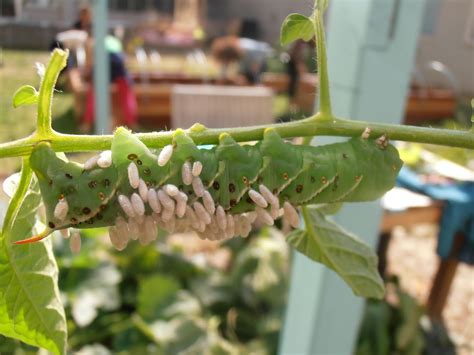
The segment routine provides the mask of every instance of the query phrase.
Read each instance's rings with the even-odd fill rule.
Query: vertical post
[[[104,134],[109,133],[110,129],[109,125],[110,111],[110,92],[109,90],[110,74],[108,54],[105,45],[105,39],[107,35],[108,27],[108,0],[92,0],[93,24],[94,48],[94,66],[93,70],[94,74],[95,110],[95,134]]]
[[[328,40],[328,58],[332,92],[333,111],[338,116],[371,121],[400,122],[404,109],[406,95],[424,8],[424,0],[335,0],[330,2]],[[363,310],[364,300],[355,296],[336,274],[319,264],[311,262],[303,255],[295,253],[286,317],[280,343],[279,355],[319,355],[352,354],[356,343],[357,333]],[[378,202],[360,204],[348,204],[333,218],[340,224],[360,237],[371,246],[375,248],[382,213]],[[318,137],[317,144],[334,142],[334,139]]]

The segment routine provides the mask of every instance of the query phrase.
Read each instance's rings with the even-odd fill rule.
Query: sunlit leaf
[[[381,299],[384,295],[384,289],[383,282],[377,270],[377,257],[369,246],[352,234],[344,230],[339,226],[333,222],[326,219],[322,213],[313,207],[308,209],[312,225],[307,227],[306,231],[297,229],[290,234],[287,238],[288,242],[296,249],[308,257],[327,266],[338,274],[351,288],[356,295],[364,297]]]
[[[5,217],[3,230],[0,240],[0,334],[20,340],[28,344],[44,348],[56,354],[65,353],[67,332],[64,310],[60,300],[57,284],[58,270],[52,251],[51,239],[36,243],[18,246],[11,242],[31,236],[33,227],[37,225],[36,210],[40,202],[40,196],[35,184],[29,190],[31,179],[31,169],[26,165],[14,196]]]
[[[39,94],[36,89],[32,86],[28,85],[23,85],[25,86],[20,87],[15,93],[13,97],[13,107],[16,108],[20,106],[36,104],[38,101],[38,96]]]
[[[308,41],[312,39],[314,35],[314,26],[313,21],[309,18],[300,14],[293,13],[287,16],[282,25],[280,35],[280,41],[281,45],[286,45],[296,40],[301,39],[305,41]]]

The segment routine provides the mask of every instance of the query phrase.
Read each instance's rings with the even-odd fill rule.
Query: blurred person
[[[257,40],[259,32],[257,23],[252,20],[233,20],[229,26],[229,35],[215,39],[211,46],[211,51],[215,58],[224,65],[222,73],[224,80],[228,80],[227,76],[229,66],[233,63],[239,63],[239,74],[234,81],[238,84],[256,84],[260,82],[261,76],[266,67],[266,60],[273,50],[268,43]]]
[[[133,129],[137,123],[137,103],[135,95],[133,91],[131,80],[126,69],[123,48],[121,41],[113,35],[108,35],[105,39],[105,45],[109,60],[110,72],[110,81],[113,85],[112,104],[112,110],[115,121],[113,126],[125,125]],[[88,42],[87,55],[87,61],[85,73],[85,80],[89,83],[86,98],[85,110],[80,128],[82,132],[91,130],[95,120],[95,97],[93,81],[93,51],[94,41],[91,37]]]

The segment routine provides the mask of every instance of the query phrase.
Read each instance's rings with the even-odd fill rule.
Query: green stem
[[[37,120],[37,128],[36,132],[40,137],[45,138],[52,132],[51,119],[51,113],[52,99],[54,88],[60,72],[65,67],[67,62],[68,52],[60,49],[55,49],[52,54],[50,61],[47,67],[39,89]]]
[[[461,131],[369,122],[355,121],[317,114],[304,120],[277,124],[236,128],[205,129],[199,133],[189,129],[189,134],[196,144],[217,144],[221,133],[227,132],[236,140],[240,142],[262,140],[265,129],[274,128],[284,138],[298,137],[327,136],[335,136],[352,137],[360,135],[367,126],[371,129],[371,137],[375,138],[385,134],[392,140],[433,144],[455,147],[474,149],[474,134],[469,131]],[[113,136],[109,135],[100,136],[84,135],[69,135],[52,132],[47,139],[41,139],[38,135],[11,142],[0,144],[0,158],[23,156],[30,154],[35,144],[40,141],[49,141],[55,151],[62,152],[97,151],[110,149]],[[172,142],[173,131],[163,131],[148,133],[138,133],[137,137],[151,148],[159,148]]]
[[[30,185],[32,177],[32,170],[29,164],[29,159],[25,157],[22,162],[22,166],[20,179],[16,190],[14,193],[7,210],[4,221],[0,240],[7,240],[10,236],[10,231],[12,227],[23,201],[26,194]]]
[[[332,115],[329,81],[327,61],[325,43],[325,39],[323,17],[323,11],[325,10],[319,8],[316,2],[313,19],[316,38],[317,72],[318,70],[319,86],[319,109],[322,114],[327,115]]]

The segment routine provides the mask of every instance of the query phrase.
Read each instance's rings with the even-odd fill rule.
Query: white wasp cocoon
[[[215,209],[216,210],[214,201],[209,191],[205,190],[202,197],[204,206],[209,213],[209,214],[213,215],[215,213]]]
[[[141,179],[139,180],[138,191],[140,196],[144,202],[147,202],[148,200],[148,188],[145,182]]]
[[[146,216],[144,221],[144,225],[143,232],[139,237],[139,243],[143,245],[147,245],[156,239],[157,235],[157,228],[155,222],[151,216]]]
[[[230,214],[228,214],[227,217],[227,225],[225,233],[225,238],[228,239],[234,237],[235,233],[235,224],[233,216]]]
[[[138,224],[136,220],[134,219],[129,219],[128,222],[128,227],[130,234],[130,239],[135,240],[137,240],[140,233],[140,229]]]
[[[193,205],[195,213],[199,220],[201,220],[206,225],[211,223],[211,217],[204,207],[200,202],[194,202]]]
[[[261,184],[259,186],[259,190],[260,194],[264,197],[267,202],[272,205],[279,205],[279,200],[265,185]]]
[[[70,229],[68,228],[64,228],[66,229],[61,229],[60,231],[62,236],[66,239],[68,239],[70,236]]]
[[[163,186],[163,189],[169,196],[174,197],[180,193],[180,191],[175,185],[171,184],[167,184]]]
[[[81,237],[79,232],[74,232],[71,237],[70,240],[70,249],[73,254],[77,254],[80,252],[81,248]]]
[[[192,170],[192,175],[195,177],[199,177],[202,171],[203,167],[202,163],[200,161],[196,161],[193,163]]]
[[[126,235],[121,234],[124,233],[115,227],[110,227],[109,230],[109,237],[112,244],[118,251],[121,251],[125,249],[128,243],[128,240],[126,239]]]
[[[101,152],[97,161],[97,165],[101,168],[107,168],[111,166],[112,164],[112,153],[110,150],[106,150],[106,151]]]
[[[145,212],[145,206],[143,201],[139,195],[140,194],[134,193],[133,193],[131,197],[131,203],[136,215],[141,216],[143,216]]]
[[[275,220],[279,218],[280,216],[280,210],[279,206],[272,204],[271,203],[270,213],[271,217]]]
[[[283,204],[284,215],[290,224],[293,228],[298,228],[299,226],[299,216],[297,210],[287,201]]]
[[[63,221],[66,217],[68,213],[69,209],[69,206],[67,201],[64,197],[63,199],[59,200],[55,207],[54,212],[54,217],[60,221]]]
[[[135,217],[135,212],[129,199],[124,195],[119,195],[118,197],[118,201],[122,209],[128,217],[132,218]]]
[[[187,186],[190,185],[191,185],[193,179],[191,163],[187,161],[183,164],[182,169],[182,178],[183,184]]]
[[[178,195],[175,196],[176,204],[176,216],[180,218],[184,217],[185,213],[186,213],[186,209],[188,197],[186,194],[180,191],[179,191]]]
[[[164,222],[168,222],[173,219],[175,219],[174,208],[173,209],[169,209],[165,208],[162,213],[161,215],[162,219]]]
[[[115,227],[120,231],[124,231],[125,233],[129,233],[127,221],[125,221],[125,219],[121,217],[117,217],[115,221]]]
[[[193,189],[196,195],[196,196],[201,197],[203,196],[205,190],[201,179],[198,177],[194,177],[192,181],[192,183]]]
[[[266,208],[268,206],[268,202],[267,201],[261,194],[256,191],[252,189],[250,189],[248,193],[249,196],[254,203],[258,206],[262,208]]]
[[[175,204],[174,200],[169,197],[169,195],[162,190],[161,189],[157,191],[157,195],[158,199],[164,208],[164,209],[169,210],[174,213],[175,205]]]
[[[216,209],[216,221],[218,225],[221,230],[226,230],[227,224],[227,219],[226,214],[222,206],[220,204]]]
[[[161,205],[158,198],[157,194],[155,190],[151,188],[152,189],[149,189],[147,194],[148,198],[148,202],[152,210],[156,213],[160,213],[161,211]]]
[[[135,163],[133,162],[131,162],[128,167],[128,176],[129,182],[131,187],[135,189],[138,188],[140,180],[138,169]]]
[[[265,209],[258,207],[257,206],[256,210],[258,218],[265,224],[269,225],[273,225],[274,223],[274,221],[271,215]]]
[[[361,136],[364,139],[368,139],[370,135],[371,131],[372,130],[368,127],[366,127],[363,132]]]
[[[194,211],[191,207],[192,206],[187,205],[186,208],[186,216],[188,220],[190,220],[191,225],[193,228],[194,229],[198,229],[199,227],[199,221]]]
[[[173,150],[173,146],[171,145],[167,145],[161,150],[158,157],[157,162],[159,166],[163,166],[167,164],[171,158],[172,156]]]
[[[257,217],[257,213],[254,211],[249,212],[245,213],[245,215],[248,220],[250,224],[254,223]]]
[[[84,164],[84,169],[86,170],[90,170],[94,168],[97,164],[98,161],[100,157],[99,155],[95,155],[87,160]]]

